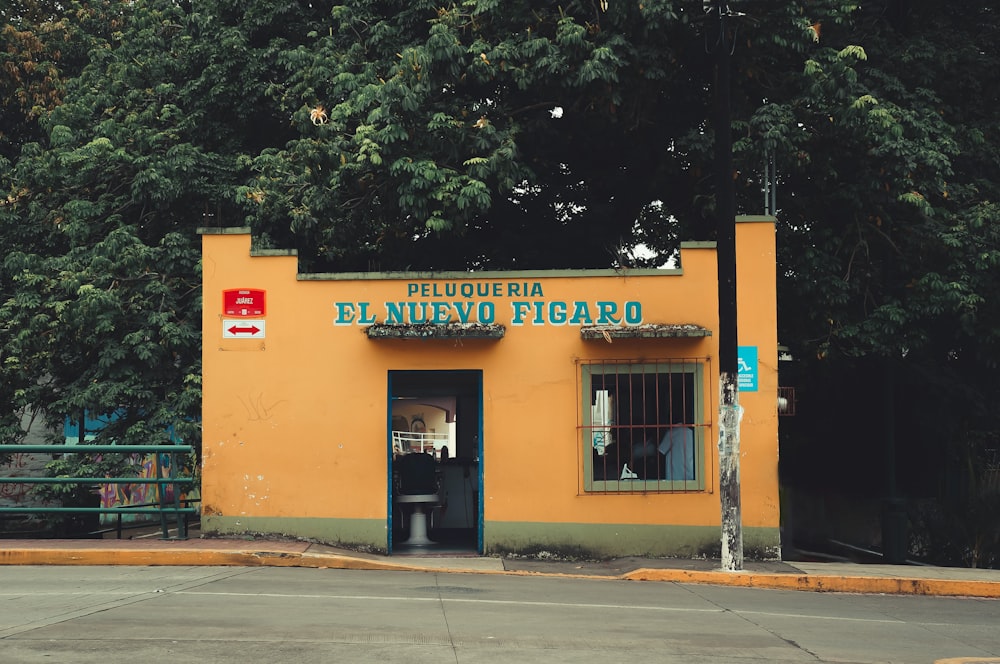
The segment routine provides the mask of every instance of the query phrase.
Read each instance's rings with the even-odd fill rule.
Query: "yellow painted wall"
[[[251,255],[249,234],[208,229],[204,233],[203,529],[221,533],[264,532],[381,549],[388,548],[388,372],[396,370],[481,370],[483,383],[483,538],[486,551],[528,549],[543,531],[546,546],[564,545],[580,550],[639,555],[689,552],[655,533],[677,533],[686,528],[702,539],[721,523],[717,485],[717,335],[692,339],[581,340],[579,325],[511,325],[511,300],[642,302],[643,323],[693,323],[715,331],[718,325],[716,253],[712,245],[689,245],[682,250],[681,271],[487,273],[434,275],[340,275],[331,279],[297,278],[297,258],[287,255]],[[579,426],[582,403],[579,360],[660,359],[711,357],[705,383],[706,420],[712,423],[705,439],[705,492],[622,495],[587,494],[584,489]],[[759,390],[740,393],[743,416],[741,467],[744,528],[759,530],[765,550],[778,551],[777,356],[773,222],[766,217],[737,224],[739,343],[759,348]],[[432,284],[450,282],[540,284],[543,297],[491,297],[498,322],[507,328],[502,340],[370,340],[361,325],[335,325],[336,302],[369,302],[382,322],[382,302],[446,298],[407,296],[408,284]],[[267,291],[264,338],[224,338],[223,290],[250,287]],[[610,531],[633,526],[651,534],[642,549]],[[598,545],[588,546],[589,526]]]

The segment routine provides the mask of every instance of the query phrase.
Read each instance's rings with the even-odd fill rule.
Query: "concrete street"
[[[119,662],[284,662],[309,663],[524,662],[568,663],[641,661],[719,664],[778,662],[890,662],[924,664],[947,658],[1000,660],[1000,600],[928,596],[800,592],[671,582],[649,583],[617,579],[524,575],[471,574],[433,571],[385,571],[281,567],[147,566],[13,566],[0,566],[0,663],[13,664],[43,662],[113,664]]]

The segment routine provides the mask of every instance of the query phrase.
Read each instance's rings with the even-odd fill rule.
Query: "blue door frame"
[[[424,383],[429,386],[428,391],[439,392],[448,392],[452,395],[468,395],[471,389],[474,393],[476,406],[475,455],[477,479],[476,502],[476,552],[481,556],[484,551],[483,534],[484,496],[483,481],[484,477],[483,442],[483,370],[389,370],[387,380],[386,439],[387,487],[387,546],[389,553],[393,553],[394,511],[392,417],[394,399],[403,396],[417,396],[409,393],[420,390],[419,384]],[[397,389],[405,390],[408,394],[397,394]]]

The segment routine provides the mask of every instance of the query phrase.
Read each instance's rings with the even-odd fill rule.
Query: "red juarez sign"
[[[223,291],[223,315],[231,317],[264,317],[266,308],[265,301],[266,291],[259,289],[229,289]]]

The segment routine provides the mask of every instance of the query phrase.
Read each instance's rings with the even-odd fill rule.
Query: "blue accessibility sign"
[[[758,348],[755,346],[739,346],[737,359],[738,367],[737,383],[739,391],[758,391]]]

